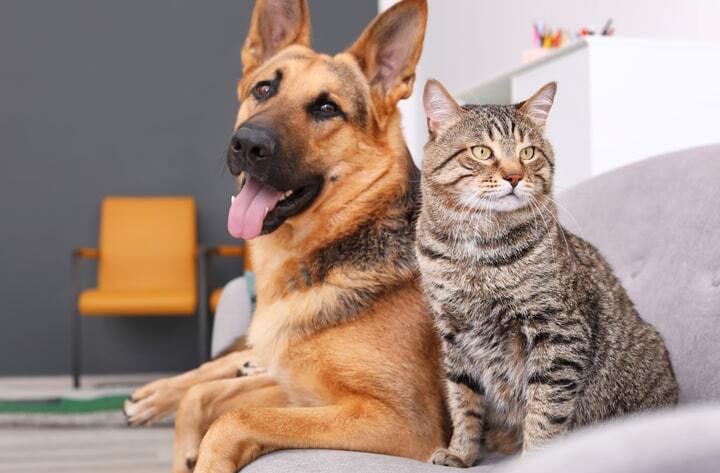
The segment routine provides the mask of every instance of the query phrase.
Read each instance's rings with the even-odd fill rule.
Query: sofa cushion
[[[583,429],[566,438],[555,441],[542,450],[530,456],[513,458],[504,462],[464,469],[442,467],[403,458],[355,452],[324,450],[290,450],[275,452],[260,458],[243,469],[242,473],[296,472],[301,473],[439,473],[453,471],[463,471],[475,473],[628,473],[717,473],[720,462],[720,404],[688,406],[663,412],[627,417],[614,422]]]
[[[678,152],[646,160],[594,178],[562,193],[557,199],[561,205],[559,218],[567,228],[594,244],[609,261],[644,319],[655,325],[666,341],[681,389],[681,402],[720,399],[720,146],[716,145]]]
[[[717,473],[720,462],[720,404],[685,406],[662,412],[626,417],[617,421],[580,430],[565,438],[555,442],[533,455],[509,462],[496,471],[501,473]]]
[[[242,473],[345,473],[438,473],[454,471],[471,471],[475,473],[494,473],[498,471],[500,464],[483,465],[468,469],[452,468],[434,465],[405,458],[376,454],[347,451],[302,449],[300,450],[287,450],[275,452],[261,457],[241,470]]]

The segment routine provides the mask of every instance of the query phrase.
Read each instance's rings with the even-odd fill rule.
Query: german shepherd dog
[[[331,57],[309,49],[310,25],[306,0],[257,0],[248,37],[242,50],[243,74],[237,89],[240,105],[227,157],[230,172],[239,178],[240,192],[231,205],[228,226],[232,235],[247,239],[257,282],[257,307],[247,339],[250,350],[233,352],[176,377],[156,381],[137,390],[125,406],[130,424],[139,425],[153,422],[176,411],[173,472],[233,473],[263,453],[290,448],[324,448],[376,452],[427,461],[435,449],[446,445],[447,432],[438,341],[419,286],[413,247],[418,195],[417,174],[402,136],[397,102],[410,96],[422,47],[427,16],[426,0],[404,0],[376,18],[350,49]]]

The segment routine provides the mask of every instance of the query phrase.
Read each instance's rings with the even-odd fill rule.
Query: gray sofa
[[[641,473],[646,472],[719,473],[720,467],[720,146],[710,146],[653,158],[594,178],[560,194],[561,220],[566,227],[595,244],[608,259],[636,304],[640,314],[658,328],[666,340],[681,388],[679,407],[669,411],[635,416],[577,431],[551,444],[541,452],[528,457],[503,459],[469,469],[474,472],[521,473],[566,472]],[[447,471],[450,469],[400,458],[372,454],[323,450],[279,451],[263,457],[244,468],[243,473],[292,472],[422,473]]]

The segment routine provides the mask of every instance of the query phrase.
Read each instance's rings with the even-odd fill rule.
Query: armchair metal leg
[[[73,387],[77,389],[80,387],[80,381],[82,362],[81,331],[81,316],[76,308],[74,311],[72,325],[72,365]]]
[[[209,346],[208,339],[209,335],[208,324],[208,312],[206,308],[199,307],[198,312],[198,356],[200,365],[209,359],[208,346]],[[202,300],[198,303],[202,304]]]
[[[198,308],[197,312],[198,322],[198,354],[200,365],[209,359],[209,338],[208,295],[207,272],[207,264],[205,250],[199,252],[198,261]]]
[[[74,388],[79,388],[82,365],[81,328],[81,315],[78,309],[78,298],[80,293],[81,283],[81,276],[78,259],[78,255],[75,251],[72,256],[71,269],[72,299],[73,307],[71,319],[71,368]]]

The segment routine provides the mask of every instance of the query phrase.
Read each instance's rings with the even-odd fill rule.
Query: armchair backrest
[[[102,201],[99,244],[100,254],[98,272],[98,289],[122,290],[159,289],[196,290],[197,221],[195,200],[190,197],[107,197]]]

